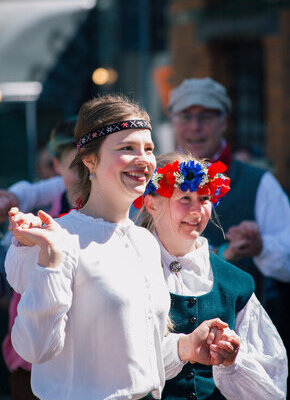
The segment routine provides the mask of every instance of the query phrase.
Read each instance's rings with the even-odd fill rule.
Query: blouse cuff
[[[170,379],[174,377],[181,371],[183,367],[186,363],[182,361],[179,357],[178,348],[178,344],[180,337],[185,334],[182,334],[169,333],[163,340],[163,355],[165,371],[165,375],[166,379]]]
[[[234,362],[230,365],[226,366],[222,364],[216,365],[213,366],[213,374],[215,370],[219,375],[219,373],[227,375],[231,375],[235,374],[238,370],[241,364],[241,357],[239,353],[238,354]]]

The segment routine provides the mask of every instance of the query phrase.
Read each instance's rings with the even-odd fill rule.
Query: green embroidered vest
[[[215,210],[218,215],[221,225],[225,233],[231,226],[240,224],[243,220],[255,220],[255,215],[254,213],[257,189],[261,179],[265,172],[264,170],[249,165],[233,159],[229,175],[231,179],[231,190],[225,196]],[[233,263],[243,270],[251,274],[255,280],[256,294],[260,301],[263,301],[263,292],[265,279],[259,271],[251,258],[244,258],[239,261]],[[227,242],[223,236],[221,229],[217,227],[210,221],[207,226],[203,235],[208,239],[210,248],[218,247]]]
[[[254,291],[254,282],[251,276],[233,265],[228,263],[214,254],[210,253],[210,258],[214,279],[212,290],[207,294],[200,296],[186,296],[176,295],[171,293],[171,305],[170,316],[174,325],[175,332],[180,333],[190,333],[204,321],[210,319],[218,317],[223,321],[228,323],[230,328],[234,329],[236,315],[246,304]],[[176,377],[167,381],[163,392],[162,399],[172,400],[183,399],[214,400],[218,400],[225,399],[220,392],[215,386],[212,376],[212,367],[199,364],[193,364],[187,363]]]

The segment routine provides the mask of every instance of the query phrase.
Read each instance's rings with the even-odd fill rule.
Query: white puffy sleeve
[[[250,399],[261,400],[281,400],[286,399],[286,385],[288,372],[286,351],[281,339],[274,325],[254,294],[253,294],[245,307],[237,314],[236,321],[235,330],[240,337],[241,343],[240,350],[236,359],[235,363],[228,367],[218,366],[213,366],[213,376],[216,385],[223,395],[229,400],[246,400]]]
[[[178,353],[178,342],[181,334],[170,333],[164,337],[162,347],[163,345],[163,358],[165,373],[165,380],[171,379],[177,375],[182,369],[185,363],[180,360]]]
[[[29,246],[20,246],[14,237],[6,255],[5,262],[5,268],[8,282],[13,289],[18,293],[23,294],[29,280],[30,276],[38,261],[39,251],[40,250],[39,246],[27,247]]]
[[[62,262],[58,268],[47,268],[37,265],[34,268],[18,306],[18,314],[15,320],[11,336],[13,346],[18,354],[25,360],[33,364],[42,363],[59,354],[63,348],[65,337],[65,328],[68,317],[67,314],[71,306],[73,294],[72,290],[76,265],[76,257],[72,256],[72,252],[63,251],[63,258]]]

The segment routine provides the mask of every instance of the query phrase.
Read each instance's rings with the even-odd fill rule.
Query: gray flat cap
[[[168,106],[169,112],[178,112],[195,105],[199,105],[208,108],[220,110],[224,112],[230,112],[232,107],[231,101],[227,94],[226,88],[222,85],[210,78],[193,78],[184,80],[181,84],[172,90],[170,94],[170,100]]]

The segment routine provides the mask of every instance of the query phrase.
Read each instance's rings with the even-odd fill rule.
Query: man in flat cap
[[[224,138],[232,106],[231,101],[224,86],[210,78],[184,80],[180,85],[171,91],[170,100],[168,107],[171,120],[176,136],[177,149],[182,152],[190,152],[200,158],[205,158],[215,161],[219,160],[228,166],[228,173],[231,179],[231,190],[216,208],[222,226],[227,236],[227,241],[223,237],[222,230],[210,223],[205,233],[213,249],[226,259],[232,262],[238,263],[240,267],[249,272],[256,278],[257,293],[261,300],[263,292],[262,276],[269,276],[284,282],[290,282],[290,214],[288,198],[277,181],[271,173],[236,160],[232,156],[230,148]]]

